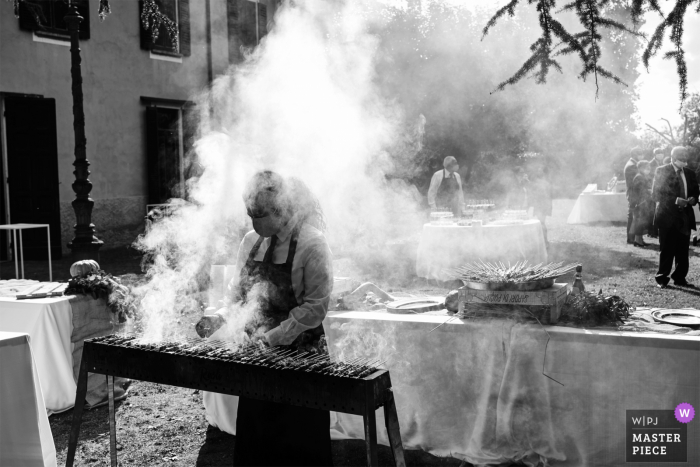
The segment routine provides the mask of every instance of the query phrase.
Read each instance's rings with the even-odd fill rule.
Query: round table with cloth
[[[567,220],[567,224],[580,224],[596,222],[627,222],[628,204],[625,193],[600,192],[585,192],[580,194]]]
[[[537,220],[529,220],[518,224],[505,224],[493,223],[478,227],[459,226],[455,224],[445,225],[424,224],[423,230],[417,254],[416,271],[418,276],[430,279],[445,280],[452,279],[445,270],[480,260],[487,262],[501,261],[513,263],[517,261],[526,260],[533,264],[547,262],[547,253],[541,223]]]

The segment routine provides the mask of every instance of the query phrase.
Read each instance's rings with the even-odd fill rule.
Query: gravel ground
[[[231,466],[235,437],[207,427],[199,391],[134,381],[128,399],[117,403],[117,420],[120,464],[138,466]],[[586,288],[620,295],[634,306],[673,307],[700,307],[700,294],[698,290],[676,288],[658,289],[653,279],[658,261],[658,240],[647,239],[652,245],[645,250],[625,244],[625,225],[567,225],[566,220],[575,200],[556,200],[552,217],[548,219],[551,261],[582,262]],[[391,251],[401,253],[389,264],[359,264],[347,258],[339,258],[334,262],[335,276],[348,276],[361,281],[372,281],[389,291],[436,295],[445,294],[452,284],[437,284],[413,276],[417,235],[393,246]],[[109,465],[109,429],[107,408],[102,406],[84,414],[76,466]],[[132,250],[123,248],[103,251],[101,261],[104,269],[114,274],[139,273],[140,257]],[[363,441],[339,441],[333,443],[334,463],[339,466],[365,465]],[[72,411],[50,417],[60,465],[64,465]],[[458,466],[461,462],[452,458],[438,458],[422,451],[407,451],[407,464]],[[691,248],[689,282],[700,284],[700,247]],[[27,278],[47,280],[46,262],[29,262],[25,265]],[[55,266],[55,278],[66,279],[70,259],[66,258]],[[389,449],[380,445],[380,464],[392,465]],[[2,263],[3,278],[14,277],[14,266],[10,263]],[[181,320],[184,327],[197,320],[196,311]]]

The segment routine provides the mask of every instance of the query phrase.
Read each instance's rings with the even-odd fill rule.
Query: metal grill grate
[[[179,342],[149,342],[136,335],[111,335],[85,340],[77,388],[73,422],[66,465],[72,467],[78,439],[87,386],[87,372],[107,375],[109,385],[111,448],[112,465],[116,467],[116,424],[113,399],[113,378],[118,377],[239,396],[297,406],[362,415],[364,420],[368,465],[377,466],[375,409],[384,407],[385,421],[396,466],[405,466],[397,416],[388,370],[376,368],[383,362],[369,359],[356,359],[348,361],[336,361],[325,355],[313,354],[278,348],[264,348],[253,345],[236,345],[219,341],[207,341],[195,338]]]

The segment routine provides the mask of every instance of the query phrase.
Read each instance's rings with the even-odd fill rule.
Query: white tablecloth
[[[526,259],[535,264],[547,261],[547,254],[541,225],[538,220],[529,220],[522,224],[499,225],[490,224],[479,227],[466,227],[454,225],[439,225],[425,224],[423,230],[418,250],[416,264],[416,272],[419,277],[449,281],[450,277],[445,270],[481,259],[486,262],[493,261],[514,262]]]
[[[30,345],[30,340],[28,334],[18,333],[0,332],[0,466],[15,467],[23,467],[38,466],[53,467],[57,465],[56,452],[42,393],[42,388]]]
[[[683,401],[700,407],[700,337],[599,331],[553,326],[545,327],[551,337],[545,352],[548,336],[540,325],[504,320],[453,320],[430,333],[431,329],[447,320],[447,315],[399,315],[376,312],[333,312],[324,322],[331,353],[348,358],[356,356],[391,357],[386,366],[390,371],[403,442],[407,448],[422,449],[438,456],[454,456],[475,464],[494,464],[521,459],[531,466],[546,459],[558,466],[625,466],[626,410],[672,410]],[[332,418],[332,437],[364,438],[362,417],[336,413]],[[690,422],[688,426],[688,465],[700,465],[700,425]],[[386,430],[380,421],[378,437],[380,443],[388,445]],[[383,414],[378,412],[377,420],[383,421]],[[542,371],[562,385],[544,376]]]
[[[625,193],[599,193],[583,192],[578,198],[567,220],[567,224],[578,224],[596,222],[627,222],[628,205]]]
[[[22,300],[11,298],[0,298],[0,331],[28,333],[31,338],[36,366],[44,393],[45,406],[50,413],[61,412],[73,406],[76,392],[76,384],[73,377],[72,348],[71,342],[72,324],[72,312],[68,297]]]

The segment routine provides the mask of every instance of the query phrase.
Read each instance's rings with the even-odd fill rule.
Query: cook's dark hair
[[[261,215],[265,213],[283,214],[291,218],[294,215],[299,215],[299,222],[307,222],[322,231],[326,230],[325,217],[318,199],[303,181],[295,177],[284,178],[279,174],[268,169],[257,173],[252,177],[243,195],[245,205],[251,215]]]

